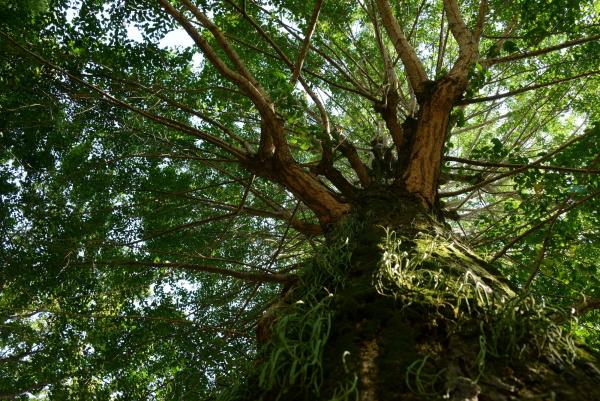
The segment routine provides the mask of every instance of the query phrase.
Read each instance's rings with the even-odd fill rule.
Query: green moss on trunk
[[[328,246],[306,269],[300,281],[278,306],[272,326],[270,340],[262,346],[253,376],[233,394],[223,395],[222,399],[259,400],[367,400],[371,401],[416,400],[488,400],[495,401],[533,399],[580,400],[578,392],[585,391],[590,399],[600,399],[600,372],[595,366],[598,356],[581,348],[571,334],[568,313],[549,308],[528,294],[520,296],[488,265],[455,240],[445,227],[410,201],[393,203],[381,193],[374,192],[364,199],[350,216],[329,234]]]

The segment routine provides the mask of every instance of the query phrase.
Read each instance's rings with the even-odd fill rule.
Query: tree
[[[1,196],[0,399],[40,399],[397,400],[490,400],[599,398],[598,337],[600,214],[600,131],[597,101],[600,50],[599,5],[595,0],[510,1],[236,1],[31,1],[16,3],[1,0]],[[185,37],[194,44],[177,47],[172,43]]]

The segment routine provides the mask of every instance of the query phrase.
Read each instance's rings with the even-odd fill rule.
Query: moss
[[[567,325],[569,315],[559,309],[551,308],[528,294],[519,297],[488,265],[448,235],[443,235],[431,217],[419,217],[417,224],[407,213],[416,211],[412,205],[384,211],[380,214],[362,211],[329,234],[327,246],[311,263],[292,292],[287,306],[279,311],[271,340],[265,347],[257,370],[263,374],[250,377],[246,390],[238,390],[240,400],[353,400],[366,385],[378,387],[378,399],[389,401],[452,399],[454,393],[482,391],[479,400],[547,399],[552,394],[564,396],[568,401],[577,399],[570,392],[574,382],[593,393],[594,382],[599,389],[600,372],[595,371],[596,354],[578,346]],[[371,344],[370,355],[375,355],[375,374],[365,379],[364,344]],[[386,221],[409,226],[401,235],[386,228]],[[554,388],[553,380],[565,389]]]

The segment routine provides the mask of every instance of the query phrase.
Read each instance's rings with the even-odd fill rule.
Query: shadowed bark
[[[328,248],[336,250],[307,268],[307,272],[260,321],[261,346],[254,376],[249,379],[249,385],[230,399],[249,400],[355,400],[373,401],[414,400],[502,400],[545,399],[580,400],[583,393],[588,400],[600,397],[600,371],[596,367],[599,356],[574,341],[564,323],[571,318],[568,311],[547,310],[528,295],[521,295],[488,264],[455,239],[445,226],[413,199],[383,186],[363,193],[356,202],[354,211],[329,233]],[[305,356],[313,348],[318,362]],[[281,372],[273,371],[273,354]],[[312,333],[321,333],[317,340]]]

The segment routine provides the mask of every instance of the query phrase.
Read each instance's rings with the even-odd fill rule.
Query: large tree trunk
[[[600,372],[595,366],[598,356],[577,343],[568,329],[571,318],[569,312],[546,308],[542,301],[513,287],[492,267],[459,242],[436,215],[437,193],[443,147],[453,104],[466,87],[466,71],[461,81],[451,75],[436,82],[425,81],[418,95],[419,107],[417,119],[406,122],[396,134],[404,136],[400,167],[382,176],[395,175],[394,183],[374,179],[368,187],[352,194],[351,203],[340,203],[329,195],[321,199],[319,188],[290,170],[271,169],[273,175],[315,211],[326,231],[327,245],[305,269],[299,279],[265,314],[257,326],[259,353],[253,373],[245,384],[223,394],[223,400],[360,400],[364,401],[421,400],[563,400],[600,399]],[[382,115],[390,119],[388,126],[399,130],[395,116],[384,111]]]
[[[403,198],[385,188],[372,188],[358,200],[353,212],[329,234],[327,249],[308,266],[305,274],[265,316],[259,324],[261,346],[253,377],[243,386],[228,394],[224,399],[258,400],[432,400],[439,399],[462,400],[565,400],[600,399],[600,373],[595,366],[596,357],[577,344],[566,329],[569,316],[554,309],[548,310],[533,297],[519,295],[484,262],[455,240],[450,232],[414,199]]]

